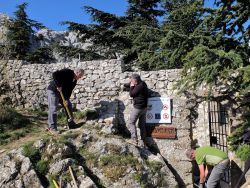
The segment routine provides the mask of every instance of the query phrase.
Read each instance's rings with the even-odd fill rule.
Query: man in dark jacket
[[[131,76],[130,89],[129,93],[133,100],[133,108],[131,112],[130,117],[129,126],[131,134],[131,140],[129,141],[133,144],[141,146],[145,146],[144,142],[146,137],[146,130],[145,126],[146,120],[147,102],[148,98],[148,90],[147,86],[145,82],[141,80],[140,76],[138,74],[134,74]],[[137,120],[139,120],[138,124],[140,131],[141,136],[141,140],[138,140],[138,138],[136,128],[136,124]]]
[[[76,86],[77,80],[79,80],[83,75],[84,71],[81,69],[77,69],[74,71],[70,69],[63,69],[57,71],[53,73],[53,79],[50,83],[48,87],[48,109],[49,107],[48,116],[48,130],[54,133],[58,133],[57,130],[57,108],[59,103],[63,105],[61,106],[67,105],[72,116],[72,105],[69,99],[75,86]],[[64,105],[62,99],[59,92],[59,91],[63,91],[62,92],[66,101]],[[69,128],[71,128],[72,122],[69,124]],[[68,119],[70,118],[69,117],[67,113],[66,114]]]

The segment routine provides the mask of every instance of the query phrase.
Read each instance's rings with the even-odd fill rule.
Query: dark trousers
[[[57,111],[59,103],[59,97],[57,93],[57,92],[51,90],[47,90],[48,96],[48,128],[57,130]],[[72,114],[72,105],[70,101],[69,102],[68,104],[69,110]],[[67,114],[67,120],[69,117],[67,113],[65,109],[66,116]]]

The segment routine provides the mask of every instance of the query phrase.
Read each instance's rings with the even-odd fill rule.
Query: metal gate
[[[213,101],[209,101],[208,104],[209,127],[210,141],[210,146],[217,148],[227,153],[228,153],[227,136],[228,138],[229,130],[229,121],[228,114],[224,106],[219,103],[221,102]],[[227,183],[231,182],[230,181],[230,170],[229,170],[225,172],[223,180],[224,181]]]

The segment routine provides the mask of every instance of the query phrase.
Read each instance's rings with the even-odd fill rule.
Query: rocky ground
[[[138,148],[133,145],[127,143],[125,138],[117,133],[115,126],[108,120],[101,120],[95,121],[91,120],[86,122],[78,129],[64,131],[58,136],[48,135],[42,138],[38,136],[36,141],[26,143],[21,147],[2,154],[0,158],[0,187],[5,188],[10,188],[14,187],[23,188],[54,187],[53,179],[64,188],[75,187],[68,168],[71,167],[73,171],[77,186],[81,188],[108,187],[126,187],[130,188],[147,187],[153,188],[154,187],[178,187],[177,182],[160,154],[153,154],[148,149]]]

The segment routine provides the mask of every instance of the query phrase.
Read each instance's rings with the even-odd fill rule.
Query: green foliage
[[[243,116],[242,122],[232,133],[228,138],[228,140],[230,147],[231,150],[236,152],[236,156],[240,158],[241,160],[245,161],[245,160],[250,158],[249,153],[249,145],[246,145],[243,140],[243,136],[246,132],[246,130],[249,130],[250,126],[250,118],[249,113],[244,115],[246,116],[244,118]],[[248,110],[245,112],[249,112],[249,108]]]
[[[250,88],[249,53],[249,37],[248,33],[249,27],[244,26],[247,22],[249,17],[245,14],[249,11],[247,3],[235,1],[219,1],[217,3],[217,8],[213,10],[206,10],[207,13],[204,17],[202,22],[186,41],[191,44],[191,48],[187,52],[181,59],[184,64],[180,78],[177,85],[181,92],[192,89],[197,89],[200,85],[204,84],[211,87],[222,84],[228,87],[228,91],[224,95],[225,98],[234,95],[239,97],[237,99],[240,107],[244,109],[243,115],[250,117],[249,116],[249,102],[245,102],[249,95]],[[245,147],[240,149],[242,142],[242,136],[246,128],[250,126],[249,119],[242,117],[242,123],[232,134],[229,138],[229,143],[232,150],[237,152],[241,159],[245,158]],[[239,96],[235,94],[239,92]]]
[[[25,58],[28,62],[32,63],[47,64],[53,61],[54,61],[53,53],[52,49],[45,47],[43,48],[39,48],[37,49],[33,52],[29,52]]]
[[[9,130],[14,130],[20,128],[22,128],[26,126],[30,123],[29,120],[12,108],[2,105],[0,105],[0,133],[4,133],[2,132]]]
[[[126,12],[126,16],[119,17],[113,14],[107,13],[103,11],[96,9],[92,7],[85,7],[86,12],[90,14],[93,20],[96,24],[87,25],[70,22],[65,22],[63,23],[69,25],[69,30],[73,30],[78,32],[81,34],[81,38],[83,42],[91,41],[92,45],[88,49],[87,53],[90,54],[92,53],[99,54],[106,59],[116,58],[122,55],[124,58],[125,63],[130,63],[139,59],[138,54],[145,50],[151,50],[152,47],[148,48],[147,42],[151,42],[154,47],[155,41],[158,36],[158,32],[157,30],[158,26],[157,17],[164,14],[163,10],[159,10],[159,0],[145,1],[130,0],[128,8]]]
[[[48,112],[42,109],[24,109],[28,111],[27,112],[37,115],[39,117],[47,117],[48,116]]]
[[[76,111],[78,112],[74,112],[74,115],[75,119],[80,120],[85,119],[87,114],[86,111],[82,112],[83,111]]]
[[[74,58],[78,59],[80,57],[81,60],[83,60],[87,61],[92,60],[105,59],[105,57],[91,50],[84,50],[79,48],[68,46],[64,46],[57,43],[56,43],[52,45],[52,47],[55,51],[56,52],[60,54],[60,56],[64,57],[65,58]]]
[[[246,161],[246,160],[250,159],[250,145],[244,144],[242,145],[240,145],[236,151],[236,156],[242,160],[242,161]]]
[[[182,78],[179,84],[181,84],[184,89],[191,88],[196,88],[203,83],[210,85],[216,85],[217,81],[221,80],[225,80],[229,78],[234,73],[236,73],[236,69],[243,66],[243,61],[240,54],[233,50],[226,52],[223,50],[216,49],[212,49],[206,46],[202,45],[198,45],[190,52],[189,52],[184,60],[185,64],[182,73]],[[231,88],[232,90],[236,88]],[[233,80],[230,81],[233,83]]]
[[[31,126],[30,121],[21,114],[19,113],[14,109],[6,106],[0,105],[0,145],[2,145],[11,142],[11,141],[19,139],[19,138],[24,136],[31,131],[30,124]]]
[[[126,170],[129,166],[132,167],[136,167],[134,166],[138,165],[138,160],[131,155],[121,155],[117,154],[111,155],[112,154],[104,156],[103,156],[100,158],[99,165],[102,167],[104,175],[113,181],[117,181],[120,178],[126,175]]]
[[[81,148],[79,152],[84,158],[86,161],[86,166],[91,169],[92,168],[97,166],[98,164],[98,159],[100,157],[96,154],[91,152],[86,148]]]
[[[33,143],[27,143],[27,144],[23,146],[23,155],[29,158],[30,158],[31,162],[35,164],[40,158],[40,154],[38,149],[36,149],[33,145]]]
[[[135,166],[138,162],[138,160],[131,155],[123,155],[125,154],[121,155],[115,154],[113,155],[107,155],[100,158],[100,164],[101,166],[110,165],[123,165],[127,166],[127,165],[131,166]]]
[[[222,33],[232,37],[238,38],[239,42],[241,39],[247,47],[249,42],[250,36],[249,16],[250,14],[249,1],[241,1],[231,0],[229,1],[217,0],[216,3],[219,7],[216,11],[217,16],[211,19],[213,22],[217,23],[216,25],[216,29],[220,31]]]
[[[46,175],[49,169],[48,162],[43,160],[39,160],[36,164],[36,169],[39,174]]]
[[[134,180],[139,183],[141,188],[146,188],[147,187],[147,183],[145,179],[146,178],[144,178],[142,173],[135,173],[133,176]]]
[[[43,26],[39,23],[33,20],[29,19],[26,13],[27,3],[24,3],[17,6],[17,11],[14,12],[14,18],[9,21],[5,22],[8,30],[7,35],[8,45],[7,43],[6,47],[8,50],[8,57],[10,58],[21,59],[21,60],[25,59],[27,54],[30,50],[30,44],[31,46],[30,40],[31,34],[33,34],[35,30],[34,29],[42,28]]]
[[[56,187],[53,182],[54,179],[56,181],[58,177],[56,175],[52,175],[50,174],[48,178],[49,180],[49,187],[52,188],[56,188]]]
[[[63,112],[59,112],[57,115],[57,122],[58,126],[61,126],[66,125],[67,121],[67,118],[65,113]]]
[[[79,137],[79,133],[69,133],[65,134],[61,136],[60,137],[57,141],[58,143],[62,143],[68,145],[72,145],[72,139],[75,139],[78,135]]]
[[[163,164],[161,162],[157,161],[148,161],[147,159],[146,164],[151,170],[154,174],[160,171],[160,170],[163,166]]]

